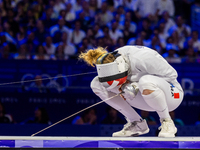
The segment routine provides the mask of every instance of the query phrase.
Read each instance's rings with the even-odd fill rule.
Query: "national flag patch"
[[[179,94],[180,93],[174,93],[174,98],[177,99],[180,97]]]

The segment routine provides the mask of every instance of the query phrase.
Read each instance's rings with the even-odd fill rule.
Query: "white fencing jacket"
[[[115,50],[119,51],[117,52],[121,54],[122,54],[129,65],[130,65],[129,72],[127,80],[134,82],[138,82],[141,77],[145,75],[154,75],[164,79],[165,80],[170,83],[171,83],[180,90],[182,91],[182,89],[180,85],[177,80],[178,75],[175,69],[158,53],[154,50],[147,47],[141,46],[125,46]]]

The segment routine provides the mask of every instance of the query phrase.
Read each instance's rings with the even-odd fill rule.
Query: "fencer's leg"
[[[109,105],[117,110],[125,116],[128,122],[121,131],[114,133],[113,132],[113,136],[131,136],[144,134],[149,132],[149,129],[145,120],[143,120],[137,112],[131,107],[129,103],[128,103],[119,96],[116,97],[105,102]],[[95,77],[91,83],[91,87],[94,93],[98,96],[103,100],[113,96],[117,94],[107,91],[105,87],[102,86],[98,79],[98,77]]]
[[[151,90],[147,89],[144,89],[142,93],[142,95],[147,104],[151,107],[155,109],[158,114],[161,120],[162,119],[167,118],[171,118],[169,114],[168,106],[167,105],[165,96],[164,92],[160,89],[156,87],[155,88],[151,88]]]
[[[116,97],[107,101],[106,102],[106,103],[120,112],[130,121],[132,122],[133,121],[137,121],[141,120],[141,118],[137,112],[124,100],[119,96]],[[91,87],[94,93],[98,96],[103,100],[113,96],[117,94],[107,91],[105,87],[102,86],[98,79],[98,77],[95,77],[91,83]]]
[[[150,79],[154,79],[150,77],[152,76],[143,76],[139,81],[139,88],[141,92],[144,99],[148,105],[154,109],[158,114],[160,118],[162,126],[161,124],[161,127],[162,129],[159,134],[159,137],[175,137],[175,133],[177,132],[177,129],[174,124],[170,117],[167,103],[165,94],[158,86],[155,81]]]

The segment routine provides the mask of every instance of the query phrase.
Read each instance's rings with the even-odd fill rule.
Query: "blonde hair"
[[[83,59],[86,63],[93,67],[95,66],[93,65],[95,65],[98,58],[102,55],[106,53],[108,53],[107,50],[102,47],[99,47],[95,49],[91,49],[83,53],[83,52],[79,55],[79,59]],[[109,54],[104,58],[103,63],[103,64],[112,62],[116,59],[115,58],[113,54]]]

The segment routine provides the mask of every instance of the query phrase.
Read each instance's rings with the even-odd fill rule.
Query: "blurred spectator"
[[[174,5],[173,0],[157,0],[156,3],[158,14],[159,15],[161,16],[163,13],[163,12],[167,11],[171,17],[173,17],[175,13],[175,9]]]
[[[2,103],[0,101],[0,123],[12,123],[13,121],[12,116],[8,114],[7,115],[4,107]]]
[[[123,0],[113,0],[113,4],[114,8],[111,9],[115,9],[113,11],[117,8],[121,7],[123,4],[124,6],[123,2],[124,4]],[[109,1],[110,0],[107,0],[107,4]]]
[[[119,24],[115,21],[113,21],[112,24],[112,26],[110,30],[109,31],[110,38],[112,39],[114,44],[116,44],[117,40],[119,37],[123,37],[123,33],[119,30],[117,29],[118,25]]]
[[[178,51],[184,47],[183,45],[184,45],[183,41],[180,40],[182,39],[180,39],[177,31],[174,31],[171,36],[172,41],[170,42],[174,45],[175,45]]]
[[[104,34],[102,30],[100,28],[99,24],[95,24],[93,27],[93,33],[95,38],[99,38],[104,36]]]
[[[60,38],[55,34],[63,33],[61,32],[67,32],[68,34],[68,41],[72,40],[71,39],[71,30],[66,26],[65,25],[65,20],[62,18],[61,17],[58,21],[58,24],[55,25],[50,28],[50,34],[53,38],[54,39],[58,40],[55,42],[58,42],[62,39],[58,39]]]
[[[27,15],[25,19],[23,20],[23,24],[26,25],[27,25],[28,30],[33,30],[35,26],[36,22],[36,20],[34,16],[34,13],[32,9],[28,9],[30,10],[27,10]]]
[[[44,25],[42,21],[43,20],[37,20],[36,27],[35,31],[34,29],[35,36],[37,40],[39,43],[40,44],[44,43],[46,35],[48,35],[49,34],[48,29],[47,31],[44,27]]]
[[[145,31],[141,31],[141,32],[137,34],[139,35],[135,38],[134,36],[134,38],[130,38],[127,43],[129,45],[138,45],[138,44],[149,47],[151,43],[151,42],[148,38],[146,41],[146,35],[147,35]]]
[[[66,10],[65,8],[66,13],[65,17],[65,21],[71,22],[75,20],[76,16],[75,13],[72,8],[72,4],[68,2],[66,5]]]
[[[159,31],[158,36],[160,41],[162,45],[162,47],[166,47],[166,41],[169,36],[169,34],[167,33],[165,33],[165,25],[167,25],[163,22],[162,21],[159,25],[158,30]]]
[[[155,50],[159,53],[162,54],[163,53],[162,48],[163,50],[162,45],[159,38],[157,37],[159,36],[153,36],[151,40],[151,43],[150,48],[154,49]]]
[[[24,5],[24,1],[19,2],[17,4],[17,9],[16,7],[17,11],[16,13],[18,14],[15,16],[15,21],[22,23],[26,16],[26,13],[24,7],[25,3]]]
[[[91,44],[90,45],[89,40],[86,36],[82,41],[81,47],[82,46],[83,46],[85,50],[92,49],[93,48]],[[79,50],[79,52],[80,52],[80,51]]]
[[[37,20],[42,16],[43,8],[43,1],[39,0],[38,1],[33,3],[32,6],[33,11],[35,19]]]
[[[171,18],[170,17],[168,12],[166,11],[164,11],[162,15],[161,23],[162,22],[166,23],[165,24],[165,26],[164,33],[167,34],[169,33],[169,29],[174,26],[175,26],[175,23],[173,19]]]
[[[36,53],[33,57],[34,60],[49,60],[50,58],[47,54],[46,49],[41,45],[39,45],[36,49]]]
[[[41,18],[41,21],[42,19],[45,27],[45,28],[49,29],[51,27],[56,24],[56,19],[54,18],[56,18],[54,14],[53,9],[52,7],[47,7],[43,13],[43,14]]]
[[[75,24],[74,30],[72,32],[71,41],[74,45],[78,46],[80,43],[81,45],[81,43],[84,37],[85,39],[86,35],[84,31],[82,30],[81,29],[81,25],[80,21],[76,21]]]
[[[100,21],[99,19],[100,22],[99,22],[101,26],[103,25],[107,25],[112,19],[113,21],[113,15],[108,9],[108,7],[107,2],[103,2],[101,7],[101,11],[99,15],[100,19],[99,17]]]
[[[126,31],[126,29],[133,33],[135,33],[137,28],[137,27],[136,23],[132,21],[132,14],[129,10],[127,13],[126,11],[125,18],[125,19],[123,23],[124,27],[123,29],[125,29]]]
[[[118,14],[119,18],[119,22],[124,22],[125,20],[125,11],[123,6],[121,5],[122,6],[118,6],[116,12],[115,16],[117,16]]]
[[[94,34],[92,28],[88,28],[86,35],[86,36],[89,40],[89,42],[93,45],[97,44],[95,43],[95,39]]]
[[[75,118],[72,122],[72,124],[79,125],[92,125],[97,124],[97,119],[96,110],[94,108],[90,108],[90,109],[84,111],[82,115],[80,116],[75,117]]]
[[[182,1],[178,0],[173,0],[175,5],[175,11],[176,9],[175,13],[176,17],[178,15],[182,15],[185,19],[186,23],[189,24],[191,20],[190,21],[191,17],[191,5],[198,1],[199,0],[180,0]]]
[[[69,58],[66,54],[65,56],[64,50],[64,46],[62,45],[58,45],[56,49],[55,55],[56,56],[51,59],[56,60],[67,60]]]
[[[175,125],[182,126],[184,126],[184,123],[181,119],[177,118],[176,119],[175,112],[176,111],[172,111],[168,113],[170,114],[172,120],[173,120]]]
[[[28,123],[37,124],[48,124],[50,125],[51,123],[49,119],[48,113],[47,112],[45,108],[43,107],[36,107],[34,113],[34,117],[29,118],[20,124],[30,124]]]
[[[182,16],[178,16],[176,19],[176,25],[171,27],[169,31],[171,36],[174,32],[175,30],[178,34],[178,37],[180,45],[179,43],[179,45],[182,49],[184,47],[182,46],[186,39],[187,38],[190,36],[191,32],[191,28],[188,26],[184,24],[184,20],[183,20]]]
[[[188,39],[184,44],[184,50],[183,48],[184,51],[189,48],[190,48],[194,49],[193,44],[194,43],[192,38]],[[196,50],[197,52],[197,49]]]
[[[28,61],[31,57],[28,53],[27,47],[26,44],[22,44],[21,46],[20,44],[19,52],[14,55],[14,59],[24,59],[25,60],[26,58]]]
[[[20,25],[18,35],[17,33],[16,40],[17,38],[18,45],[20,45],[26,42],[26,30],[24,26]]]
[[[154,118],[155,117],[150,116],[148,111],[141,110],[141,117],[146,120],[148,125],[157,125],[157,123]]]
[[[101,27],[103,28],[103,32],[102,37],[104,34],[104,37],[109,38],[110,38],[109,32],[109,28],[110,27],[106,26]]]
[[[137,19],[139,20],[143,18],[148,17],[148,16],[154,18],[156,17],[156,0],[151,0],[151,3],[150,3],[145,0],[136,0],[135,4],[134,5],[133,10]]]
[[[70,57],[68,56],[72,56],[76,54],[76,50],[75,46],[71,43],[68,43],[67,40],[68,36],[66,32],[64,32],[63,31],[62,36],[61,40],[63,40],[58,44],[63,46],[65,58]]]
[[[144,46],[144,43],[141,37],[137,37],[139,38],[136,38],[135,43],[135,45]]]
[[[30,92],[35,93],[46,93],[50,91],[45,87],[44,83],[43,85],[42,77],[43,76],[37,75],[36,75],[34,79],[36,81],[32,83],[31,84],[27,90]]]
[[[15,45],[17,44],[16,40],[7,32],[3,31],[3,28],[0,24],[0,35],[3,39],[4,36],[5,40],[4,42],[1,41],[1,45],[2,43],[6,42],[11,43]],[[8,26],[10,25],[8,24],[7,24]]]
[[[133,37],[135,37],[135,31],[133,30],[136,30],[131,27],[131,22],[127,20],[124,22],[124,26],[123,35],[126,45],[128,41],[128,40],[132,38]]]
[[[0,1],[0,9],[1,15],[1,19],[6,17],[7,13],[5,7],[4,6],[4,2],[2,1]]]
[[[96,45],[102,47],[106,47],[107,45],[106,46],[103,39],[105,38],[101,37],[100,38],[96,38]]]
[[[78,13],[78,19],[81,23],[81,29],[85,31],[86,32],[88,28],[89,28],[93,25],[91,24],[92,22],[92,18],[91,18],[87,16],[86,15],[84,11],[80,11],[82,12]]]
[[[57,47],[53,44],[52,39],[52,37],[51,36],[47,36],[45,39],[45,43],[43,45],[46,51],[49,56],[53,54],[55,54],[56,48]]]
[[[124,6],[129,10],[133,10],[135,3],[137,0],[124,0],[123,3],[124,1]]]
[[[36,48],[39,44],[39,43],[35,37],[35,33],[33,32],[29,32],[27,33],[28,35],[25,43],[27,43],[28,51],[28,52],[32,54],[33,53],[35,53],[36,49]]]
[[[114,50],[115,50],[114,44],[112,39],[108,37],[105,37],[104,36],[103,41],[106,46],[108,51],[111,52]]]
[[[109,106],[107,106],[106,109],[106,115],[101,122],[101,124],[122,124],[126,123],[125,119],[120,118],[118,112],[118,111],[113,108]]]
[[[65,20],[66,13],[66,9],[65,11],[64,9],[59,12],[59,17],[64,19]],[[66,21],[66,23],[67,23],[67,22]]]
[[[95,13],[97,11],[98,7],[98,5],[97,0],[89,0],[89,5],[90,9],[94,11]]]
[[[74,4],[73,5],[73,9],[75,12],[76,13],[77,13],[82,10],[82,0],[75,0]]]
[[[60,14],[58,13],[62,10],[65,10],[66,8],[66,7],[63,1],[61,0],[56,0],[52,1],[52,0],[51,1],[52,4],[51,4],[53,7],[54,12],[56,12],[56,14]]]
[[[193,42],[193,48],[198,51],[200,52],[200,42],[199,35],[198,31],[192,31],[191,39]]]
[[[181,61],[181,59],[177,53],[177,47],[176,49],[175,45],[171,44],[167,44],[166,48],[167,52],[163,54],[163,57],[170,63],[180,63]]]
[[[151,24],[149,19],[148,18],[144,18],[141,23],[141,27],[139,24],[137,32],[140,33],[138,32],[144,31],[146,34],[145,38],[146,40],[150,38],[152,33],[152,29],[150,27]]]
[[[116,44],[117,42],[115,49],[118,48],[125,46],[125,42],[123,37],[120,37],[118,38]]]
[[[91,9],[90,9],[89,5],[87,1],[83,1],[82,4],[82,6],[83,10],[82,10],[84,13],[86,17],[93,18],[94,17],[96,12]]]
[[[19,31],[19,25],[14,19],[14,13],[13,9],[8,9],[7,14],[7,18],[6,19],[10,27],[11,32],[12,30],[13,35],[10,36],[16,37],[16,35]]]
[[[192,47],[190,47],[186,50],[185,55],[185,56],[186,57],[182,58],[182,62],[189,63],[193,63],[198,61],[196,60],[198,55],[197,52],[196,53]]]
[[[3,43],[5,44],[1,45],[2,48],[1,49],[0,58],[3,59],[12,59],[13,58],[10,52],[11,52],[10,47],[8,44],[9,43]]]

